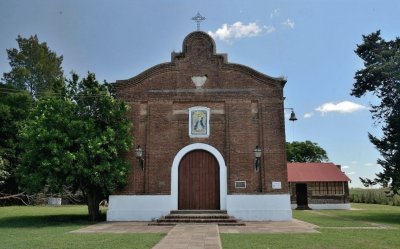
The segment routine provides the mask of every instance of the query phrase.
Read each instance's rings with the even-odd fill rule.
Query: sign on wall
[[[192,137],[198,137],[202,138],[209,137],[210,131],[209,123],[210,117],[210,109],[206,107],[191,107],[193,108],[189,108],[189,136]]]
[[[272,184],[272,189],[282,189],[282,186],[280,181],[273,181]]]

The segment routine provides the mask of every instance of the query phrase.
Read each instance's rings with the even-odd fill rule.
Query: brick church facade
[[[132,166],[128,186],[122,191],[110,196],[107,220],[150,220],[155,219],[177,209],[219,209],[224,210],[240,219],[249,220],[291,220],[291,211],[286,159],[283,90],[286,79],[271,77],[245,66],[228,62],[226,54],[217,54],[214,40],[205,32],[195,31],[186,36],[180,53],[172,53],[171,62],[163,63],[150,68],[131,79],[117,81],[115,85],[118,98],[125,100],[131,107],[130,115],[133,125],[134,149],[127,154]],[[143,150],[141,158],[137,158],[134,150],[139,147]],[[257,159],[254,152],[256,146],[261,149],[261,157]]]

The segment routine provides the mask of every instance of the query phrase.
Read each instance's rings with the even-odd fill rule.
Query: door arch
[[[178,192],[178,209],[220,209],[219,196],[219,167],[216,158],[208,152],[204,150],[194,150],[185,155],[180,162],[179,167]]]
[[[226,166],[225,161],[221,153],[214,147],[207,144],[201,143],[195,143],[186,146],[181,149],[176,155],[173,161],[171,171],[171,209],[178,209],[178,179],[179,173],[178,175],[179,166],[180,162],[185,155],[190,152],[194,150],[204,150],[208,152],[214,156],[218,163],[219,169],[220,199],[219,197],[220,203],[220,210],[226,210],[227,192],[227,170]]]

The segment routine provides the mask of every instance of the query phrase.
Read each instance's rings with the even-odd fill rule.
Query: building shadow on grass
[[[396,213],[390,212],[388,213],[373,213],[363,214],[359,214],[356,216],[350,217],[354,220],[360,220],[360,221],[376,223],[381,224],[395,225],[400,226],[400,213]]]
[[[77,215],[71,214],[66,215],[52,215],[30,216],[24,216],[6,217],[0,219],[0,228],[13,228],[36,227],[48,227],[55,226],[59,227],[63,226],[80,225],[89,225],[104,221],[106,220],[106,215],[102,213],[99,221],[93,222],[89,221],[89,216],[82,214]]]

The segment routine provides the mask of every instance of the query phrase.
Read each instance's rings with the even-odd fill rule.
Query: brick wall
[[[171,168],[174,157],[184,146],[197,142],[209,144],[217,149],[223,156],[227,165],[228,179],[228,193],[255,193],[261,186],[264,193],[288,193],[284,128],[283,89],[286,80],[267,76],[245,66],[228,63],[226,55],[215,53],[215,44],[211,37],[202,32],[193,32],[185,38],[181,53],[173,53],[171,62],[157,65],[130,79],[116,82],[117,97],[126,100],[131,107],[130,117],[133,123],[133,135],[135,139],[135,146],[140,145],[145,151],[145,170],[142,169],[134,154],[134,148],[127,156],[132,163],[132,169],[129,179],[129,185],[120,193],[131,194],[170,194]],[[188,107],[201,106],[210,108],[210,136],[206,138],[190,138],[188,134]],[[255,170],[253,149],[259,144],[263,151],[261,161],[261,176]],[[206,76],[207,80],[202,87],[196,87],[192,81],[191,76]],[[234,184],[236,180],[244,180],[248,183],[246,189],[235,189]],[[283,189],[273,190],[271,186],[272,181],[280,181]]]

